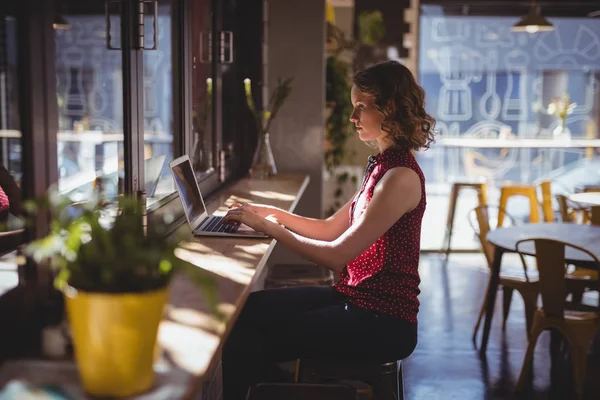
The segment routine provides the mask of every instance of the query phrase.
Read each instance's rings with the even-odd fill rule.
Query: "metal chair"
[[[597,312],[587,312],[573,311],[566,309],[567,282],[566,277],[565,248],[570,247],[587,253],[600,269],[600,261],[597,257],[586,249],[562,241],[535,238],[522,240],[516,243],[517,250],[524,264],[523,244],[529,242],[535,245],[535,256],[539,272],[540,288],[542,300],[542,308],[536,310],[530,335],[530,339],[516,390],[523,390],[530,373],[537,339],[544,330],[554,329],[560,331],[569,344],[572,359],[575,388],[579,398],[582,398],[586,370],[587,354],[590,343],[600,328],[600,318]]]
[[[509,314],[513,291],[516,289],[521,295],[524,301],[527,332],[531,329],[531,325],[533,320],[533,314],[537,306],[537,301],[539,290],[537,271],[526,268],[526,266],[516,268],[503,266],[500,273],[500,283],[503,289],[503,330],[505,330],[507,318]],[[490,224],[489,210],[492,208],[498,209],[498,216],[505,215],[510,220],[512,225],[516,224],[516,220],[500,207],[483,205],[477,207],[469,213],[469,222],[472,228],[479,238],[482,250],[487,261],[488,267],[491,272],[495,249],[494,246],[487,242],[486,237],[491,229]],[[472,339],[474,343],[486,308],[486,297],[484,297],[479,315],[473,333]]]

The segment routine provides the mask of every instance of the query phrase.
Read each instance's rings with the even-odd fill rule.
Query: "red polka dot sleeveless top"
[[[411,152],[397,149],[388,149],[382,153],[370,157],[362,187],[352,202],[350,210],[350,225],[364,213],[372,197],[376,185],[388,170],[395,167],[406,167],[416,172],[421,182],[421,199],[416,208],[405,214],[373,244],[344,268],[340,275],[340,280],[333,286],[336,290],[347,296],[350,303],[365,309],[399,317],[413,323],[417,323],[417,315],[420,303],[418,299],[420,279],[418,269],[419,264],[421,223],[426,206],[425,178],[421,169]]]
[[[9,209],[10,205],[10,203],[8,197],[0,185],[0,212],[2,212]]]

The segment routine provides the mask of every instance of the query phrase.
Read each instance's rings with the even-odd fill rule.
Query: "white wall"
[[[325,79],[325,0],[305,0],[301,2],[285,0],[266,0],[267,79],[270,92],[275,85],[278,77],[294,77],[293,91],[270,128],[271,143],[279,172],[299,172],[309,174],[311,179],[310,184],[298,205],[296,212],[304,216],[320,217],[322,212],[322,178],[324,161]],[[270,264],[281,263],[297,263],[302,261],[281,246],[277,246],[270,259]]]

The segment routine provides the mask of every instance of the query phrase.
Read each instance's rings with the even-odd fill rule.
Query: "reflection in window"
[[[192,75],[192,124],[193,144],[191,158],[197,178],[210,171],[215,165],[213,146],[213,91],[212,68],[213,57],[212,44],[211,2],[207,0],[194,0],[192,8],[194,22],[192,26],[192,62],[193,66]]]
[[[168,163],[174,159],[173,130],[173,79],[172,58],[174,54],[172,46],[172,1],[166,1],[158,7],[157,37],[158,42],[155,50],[143,50],[143,91],[145,178],[145,189],[149,205],[161,198],[174,192],[174,188]],[[146,17],[145,25],[146,47],[154,47],[154,27],[150,17]]]
[[[1,230],[11,230],[15,225],[19,225],[18,217],[22,214],[22,195],[21,184],[23,173],[20,119],[18,88],[19,76],[17,45],[17,21],[12,16],[2,15],[0,19],[0,222]],[[9,247],[10,238],[3,236],[0,240],[0,254]]]
[[[124,180],[123,148],[123,111],[121,51],[106,49],[106,24],[103,1],[97,0],[78,3],[77,13],[69,14],[69,1],[61,0],[57,6],[66,25],[55,27],[55,49],[56,88],[58,111],[58,149],[59,191],[69,196],[75,202],[90,200],[97,177],[103,177],[106,199],[114,199],[122,191],[120,183]],[[111,27],[112,45],[118,47],[120,42],[120,16],[111,14]]]
[[[14,249],[22,243],[23,237],[20,229],[23,225],[19,217],[23,214],[22,197],[23,160],[19,102],[18,84],[19,78],[17,27],[18,21],[12,16],[1,13],[0,18],[0,296],[18,285],[19,279],[16,253]]]

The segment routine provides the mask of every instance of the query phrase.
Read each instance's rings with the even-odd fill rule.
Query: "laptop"
[[[186,217],[193,234],[197,236],[220,236],[235,237],[258,238],[269,238],[267,234],[253,230],[245,225],[237,223],[233,224],[223,223],[223,217],[219,216],[215,216],[208,213],[195,176],[191,162],[188,156],[184,155],[174,160],[169,163],[180,199],[181,199]]]

